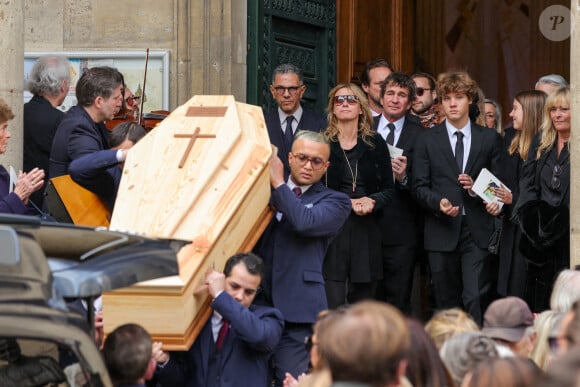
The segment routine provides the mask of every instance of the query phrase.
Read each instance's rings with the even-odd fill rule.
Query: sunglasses
[[[304,154],[300,153],[294,154],[296,153],[291,153],[299,166],[302,167],[309,161],[310,161],[313,170],[319,170],[325,165],[325,161],[322,159],[318,157],[312,157],[314,158],[309,157]]]
[[[427,88],[417,87],[416,90],[416,95],[419,96],[423,96],[424,92],[427,90],[432,90],[431,88]]]
[[[355,95],[341,95],[337,96],[334,96],[333,101],[334,99],[334,104],[338,106],[343,104],[345,101],[350,105],[354,105],[358,103],[359,101],[358,97]]]
[[[559,164],[555,164],[553,168],[553,173],[551,183],[551,187],[554,191],[559,189],[561,184],[559,175],[560,176],[562,172],[562,168]]]

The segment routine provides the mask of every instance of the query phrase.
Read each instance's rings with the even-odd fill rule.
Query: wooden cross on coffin
[[[196,106],[191,106],[188,110],[186,116],[193,117],[223,117],[227,111],[227,107],[223,106],[210,107]],[[175,134],[174,137],[177,138],[189,138],[190,141],[183,156],[182,157],[178,166],[179,168],[183,168],[197,138],[214,138],[217,136],[214,134],[200,134],[200,127],[196,127],[194,133],[190,134]]]

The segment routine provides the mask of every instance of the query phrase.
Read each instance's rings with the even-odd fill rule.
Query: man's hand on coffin
[[[281,160],[278,156],[278,150],[276,146],[272,145],[272,154],[269,161],[270,177],[271,186],[275,189],[281,185],[285,183],[284,176],[284,166]]]
[[[170,356],[167,352],[163,351],[163,343],[159,342],[154,342],[152,346],[152,358],[156,361],[159,366],[164,366],[167,362],[168,361]]]
[[[207,286],[210,294],[212,298],[216,298],[225,288],[225,274],[212,270],[206,274],[206,278],[205,283]]]

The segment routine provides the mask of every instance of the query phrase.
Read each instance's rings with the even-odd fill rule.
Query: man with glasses
[[[351,212],[351,202],[347,195],[327,188],[320,180],[329,166],[330,146],[321,133],[300,130],[296,135],[291,151],[288,155],[290,170],[290,177],[285,179],[282,160],[274,154],[270,161],[270,180],[273,191],[271,201],[276,213],[257,246],[257,253],[264,258],[266,270],[263,285],[264,290],[261,301],[280,310],[285,317],[285,325],[281,340],[273,354],[274,375],[277,386],[282,386],[286,371],[296,378],[308,369],[309,355],[304,346],[304,338],[312,334],[312,325],[316,320],[319,312],[328,308],[322,271],[323,260],[330,241],[338,232]]]
[[[274,69],[272,77],[272,83],[270,86],[270,91],[279,108],[265,114],[265,120],[271,143],[278,148],[278,156],[283,162],[285,168],[284,178],[288,177],[290,170],[288,162],[288,153],[290,152],[295,133],[299,130],[307,130],[317,132],[324,131],[327,125],[326,119],[321,115],[309,110],[303,108],[300,102],[306,90],[303,74],[302,70],[295,65],[287,63],[280,65]]]
[[[408,113],[415,99],[415,82],[408,76],[399,72],[393,72],[386,79],[381,88],[380,96],[383,108],[383,113],[374,119],[373,129],[379,133],[387,143],[403,151],[402,155],[391,157],[391,166],[395,182],[395,193],[391,203],[382,210],[380,221],[382,237],[383,281],[379,284],[377,297],[397,307],[407,314],[411,314],[411,304],[410,299],[417,253],[422,245],[419,240],[419,227],[422,214],[411,194],[410,174],[411,170],[411,162],[416,139],[424,129],[409,117]]]
[[[414,80],[416,87],[416,97],[412,105],[410,112],[414,117],[417,117],[422,126],[426,128],[429,128],[435,125],[435,109],[434,104],[437,98],[436,82],[433,76],[427,73],[419,72],[411,75],[411,79]]]

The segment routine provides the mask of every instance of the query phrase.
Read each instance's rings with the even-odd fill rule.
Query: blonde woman
[[[569,143],[571,131],[570,93],[569,87],[563,87],[548,96],[545,104],[541,132],[534,140],[522,169],[522,175],[520,185],[520,197],[518,201],[518,216],[523,236],[520,242],[520,249],[530,264],[528,266],[527,291],[526,300],[534,299],[534,305],[530,305],[533,311],[540,312],[549,308],[548,299],[556,273],[569,266],[569,214],[570,192],[570,151]],[[552,223],[559,227],[548,227]],[[542,229],[542,233],[538,234],[538,229]]]
[[[346,303],[352,303],[364,299],[374,298],[378,280],[383,278],[380,231],[376,217],[377,212],[390,202],[394,188],[391,164],[388,149],[382,137],[372,130],[372,117],[365,94],[357,85],[349,83],[339,85],[330,90],[327,110],[329,125],[325,132],[331,146],[330,164],[324,179],[328,187],[348,194],[351,199],[352,211],[341,231],[334,239],[327,252],[324,263],[324,276],[329,308],[333,309]]]
[[[426,331],[432,339],[439,351],[447,339],[458,333],[461,333],[473,331],[479,331],[479,327],[468,314],[461,309],[457,308],[453,308],[449,309],[441,310],[435,313],[425,326]]]

